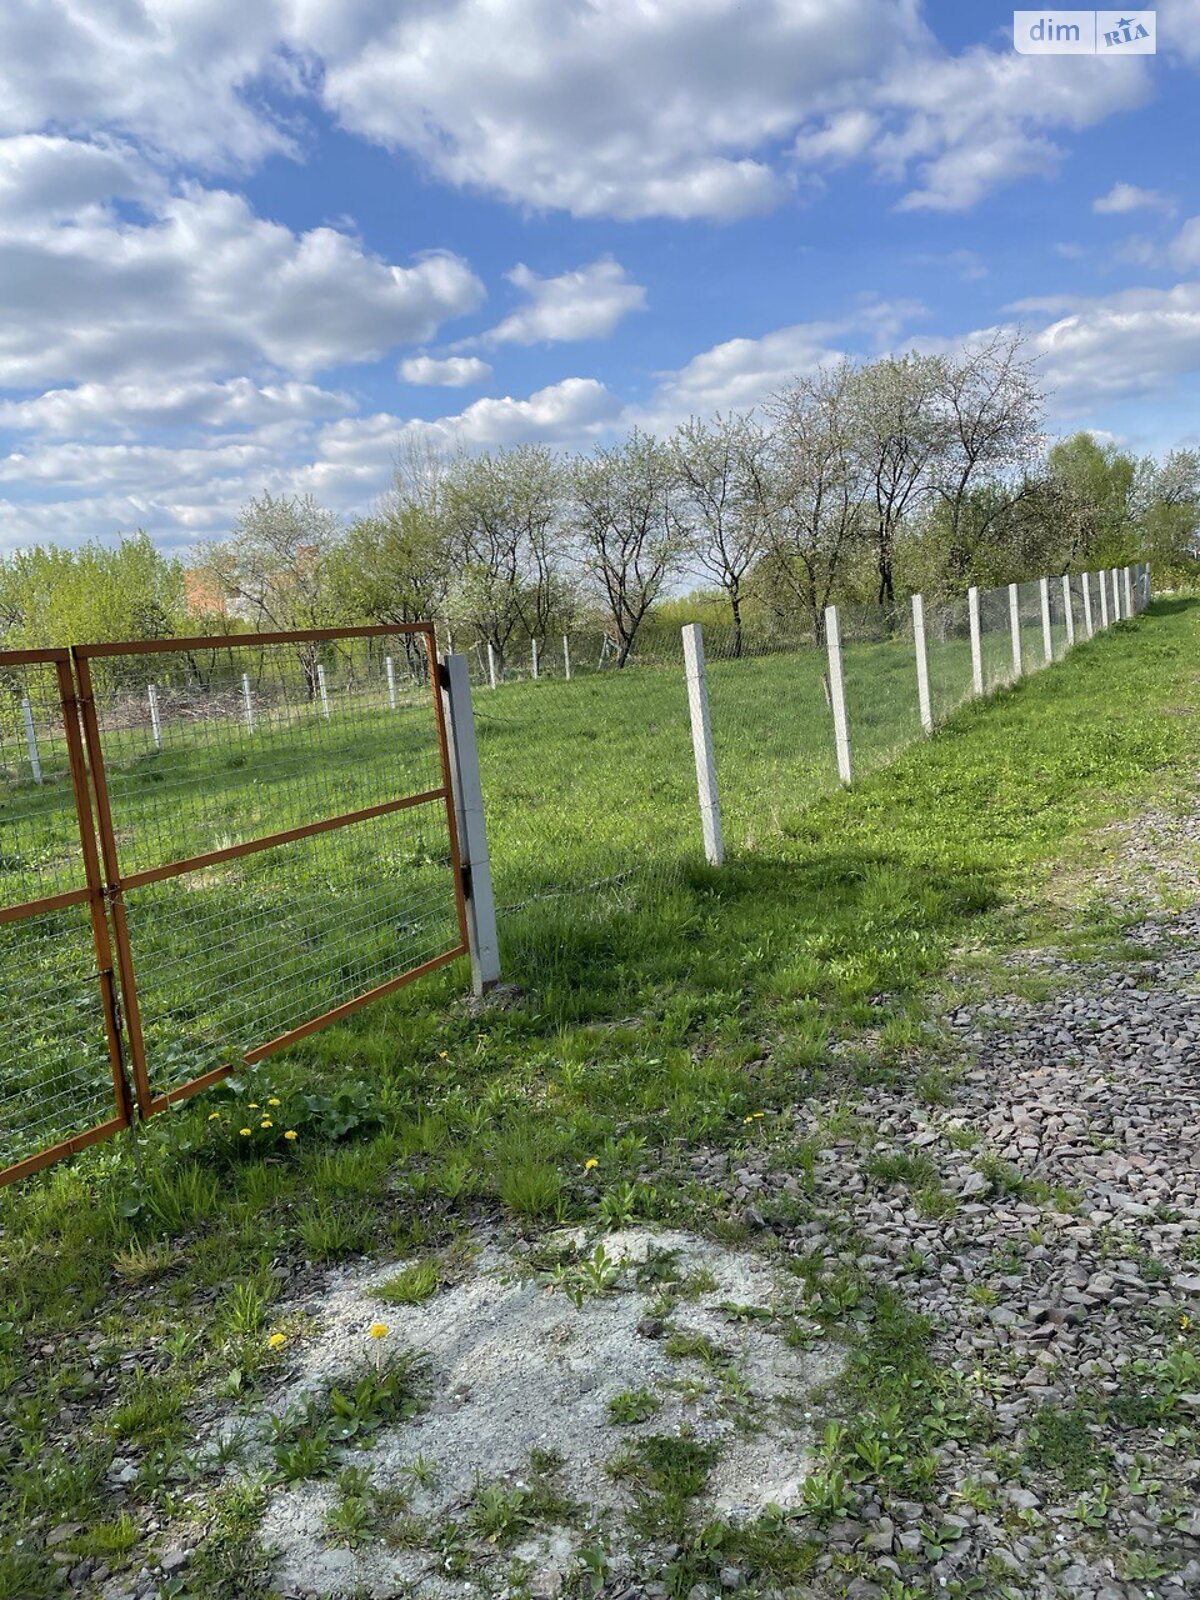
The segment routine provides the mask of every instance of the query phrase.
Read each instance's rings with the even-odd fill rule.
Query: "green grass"
[[[262,1563],[254,1542],[262,1487],[238,1478],[222,1489],[193,1462],[192,1396],[223,1396],[230,1407],[271,1390],[289,1355],[266,1344],[277,1325],[268,1287],[289,1271],[369,1249],[400,1259],[443,1258],[478,1220],[508,1216],[534,1235],[562,1220],[601,1224],[601,1199],[652,1180],[655,1220],[731,1234],[729,1216],[695,1180],[688,1157],[698,1142],[735,1152],[771,1123],[753,1120],[837,1082],[823,1042],[872,1036],[886,1017],[916,1017],[966,945],[994,956],[1059,931],[1039,894],[1049,874],[1090,860],[1093,830],[1114,818],[1190,796],[1199,745],[1194,719],[1174,713],[1196,697],[1200,604],[1178,600],[1074,653],[1061,667],[954,718],[941,735],[855,787],[785,811],[768,850],[734,853],[722,872],[687,863],[670,882],[634,878],[607,892],[540,903],[506,921],[506,972],[526,990],[522,1003],[473,1016],[460,1002],[462,973],[441,973],[145,1126],[136,1163],[124,1136],[0,1194],[0,1407],[0,1595],[54,1593],[37,1545],[62,1520],[109,1527],[122,1509],[172,1527],[189,1495],[211,1510],[189,1594],[256,1593]],[[829,1493],[849,1459],[919,1489],[939,1433],[960,1428],[958,1399],[929,1361],[925,1335],[851,1274],[811,1286],[813,1320],[869,1341],[850,1372],[856,1432],[830,1449]],[[703,1462],[635,1461],[645,1523],[690,1531]],[[126,1506],[114,1506],[106,1471],[136,1435],[140,1467]],[[306,1451],[298,1429],[286,1470],[335,1470],[340,1451]],[[253,1101],[260,1122],[273,1097],[272,1128],[241,1137]],[[135,1400],[127,1370],[139,1364],[157,1379]],[[855,1136],[849,1110],[819,1136]],[[119,1560],[145,1564],[144,1539]]]

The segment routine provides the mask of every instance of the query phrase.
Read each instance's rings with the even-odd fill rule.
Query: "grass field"
[[[1194,705],[1200,605],[1178,600],[1074,653],[1060,668],[957,716],[939,737],[852,789],[785,809],[768,849],[738,855],[719,873],[688,862],[669,883],[635,875],[607,893],[540,902],[509,922],[507,974],[525,986],[525,1003],[476,1016],[460,1003],[462,974],[453,968],[146,1126],[137,1163],[124,1137],[0,1195],[0,1264],[7,1303],[0,1325],[0,1597],[29,1600],[59,1593],[59,1570],[43,1543],[51,1529],[70,1524],[60,1548],[118,1570],[143,1563],[165,1532],[196,1547],[183,1593],[202,1599],[270,1593],[256,1536],[262,1485],[221,1486],[190,1453],[196,1405],[231,1414],[270,1383],[281,1359],[266,1340],[276,1296],[358,1251],[444,1253],[487,1217],[505,1217],[529,1232],[617,1207],[734,1241],[739,1230],[692,1180],[687,1152],[700,1145],[736,1153],[757,1131],[745,1121],[862,1069],[901,1082],[930,998],[964,942],[991,960],[1042,930],[1023,893],[1054,862],[1086,862],[1098,824],[1189,791],[1198,752]],[[870,1296],[841,1332],[862,1353],[846,1403],[865,1415],[886,1402],[895,1374],[871,1358]],[[889,1308],[892,1359],[920,1365],[925,1335]],[[833,1037],[848,1045],[870,1028],[870,1057],[829,1054]],[[763,1544],[738,1556],[751,1576],[773,1558]],[[926,1365],[923,1385],[933,1417],[938,1381]],[[114,1499],[114,1459],[133,1464]]]
[[[454,945],[456,940],[444,819],[435,804],[129,890],[125,895],[152,1088],[170,1090]],[[203,701],[154,656],[96,663],[97,695],[110,800],[122,871],[133,874],[440,784],[435,725],[428,695],[405,678],[391,703],[380,659],[328,660],[325,700],[305,694],[288,651],[213,652],[217,680]],[[475,689],[475,715],[496,895],[503,912],[567,892],[620,893],[625,879],[670,881],[699,863],[701,844],[683,662]],[[76,908],[0,928],[9,1020],[0,1047],[0,1165],[91,1126],[112,1112],[87,914]],[[726,844],[733,852],[770,846],[795,814],[838,783],[823,650],[805,649],[711,661],[708,690]],[[82,882],[75,816],[49,682],[32,674],[24,687],[38,705],[43,783],[31,781],[20,724],[12,718],[0,759],[0,904],[67,891]],[[921,735],[911,639],[872,640],[874,612],[844,619],[844,677],[855,777],[868,775]],[[941,721],[970,694],[971,672],[965,602],[929,618],[928,645],[933,713]],[[1012,675],[1006,595],[984,612],[985,682],[994,688]],[[1036,585],[1023,588],[1023,648],[1028,668],[1044,663]],[[253,673],[254,703],[249,722],[240,687],[243,667]],[[158,734],[148,713],[147,684],[157,678]],[[501,938],[515,950],[521,937],[505,915]]]

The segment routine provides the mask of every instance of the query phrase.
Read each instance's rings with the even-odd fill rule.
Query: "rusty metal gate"
[[[96,645],[0,655],[0,1181],[23,1175],[254,1063],[466,952],[466,919],[445,722],[432,627],[423,624]]]

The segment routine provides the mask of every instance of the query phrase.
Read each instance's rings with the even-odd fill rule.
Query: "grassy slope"
[[[1200,604],[1176,600],[1080,651],[1061,667],[958,717],[943,734],[847,794],[832,795],[789,820],[769,851],[735,858],[721,874],[696,869],[671,886],[625,884],[613,893],[541,903],[515,920],[508,933],[510,972],[529,992],[524,1005],[473,1019],[458,1000],[463,975],[454,969],[298,1049],[229,1094],[216,1093],[148,1127],[138,1176],[126,1142],[102,1148],[0,1197],[0,1263],[8,1306],[0,1323],[0,1389],[3,1393],[0,1596],[42,1593],[41,1558],[12,1542],[68,1518],[86,1524],[80,1550],[110,1552],[138,1539],[105,1505],[104,1472],[114,1453],[142,1459],[132,1501],[169,1518],[182,1510],[187,1399],[237,1370],[251,1387],[272,1362],[263,1340],[281,1262],[324,1261],[373,1246],[402,1250],[446,1245],[475,1213],[501,1207],[533,1229],[555,1218],[595,1216],[598,1194],[582,1163],[598,1157],[601,1200],[648,1167],[655,1171],[652,1215],[732,1231],[691,1186],[676,1140],[737,1147],[748,1112],[791,1102],[829,1070],[828,1037],[882,1024],[880,1070],[900,1072],[887,1050],[910,1042],[925,996],[964,941],[993,954],[1038,932],[1037,882],[1053,862],[1087,860],[1091,828],[1153,800],[1190,792],[1197,751],[1194,703]],[[253,1514],[246,1507],[217,1521],[199,1576],[214,1594]],[[88,1353],[116,1380],[95,1402]],[[257,1126],[269,1094],[281,1100],[270,1131]],[[148,1371],[137,1383],[118,1363],[132,1354]],[[340,1109],[331,1099],[347,1082],[360,1086]],[[277,1136],[290,1125],[302,1136],[286,1145]]]

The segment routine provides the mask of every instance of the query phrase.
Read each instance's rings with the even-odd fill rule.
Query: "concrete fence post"
[[[491,641],[487,642],[487,653],[489,678],[490,686],[494,689],[497,685],[497,677],[495,655],[494,647]]]
[[[531,671],[532,679],[536,681],[539,675],[539,661],[538,644],[536,639],[531,639]]]
[[[394,659],[389,655],[385,660],[387,689],[390,710],[395,710],[397,706],[397,700]]]
[[[920,593],[912,595],[912,608],[914,643],[916,662],[918,701],[920,718],[924,731],[930,735],[933,730],[933,723],[928,666],[928,657],[923,597]]]
[[[472,976],[473,992],[480,997],[498,982],[501,971],[495,906],[486,833],[481,783],[471,699],[468,660],[464,655],[446,654],[440,675],[446,722]]]
[[[1117,569],[1113,568],[1108,570],[1108,577],[1111,584],[1111,615],[1114,623],[1120,620],[1122,615],[1121,611],[1120,592]]]
[[[562,637],[564,668],[565,680],[570,682],[571,676],[571,664],[569,640],[568,635],[564,634]]]
[[[708,864],[720,867],[724,856],[719,797],[710,723],[702,630],[699,624],[688,624],[682,630],[686,681],[704,850]]]
[[[845,700],[839,621],[836,606],[829,606],[824,613],[825,619],[828,663],[830,702],[833,715],[836,755],[840,781],[847,786],[852,782],[852,760]]]
[[[1020,605],[1018,585],[1014,583],[1008,586],[1013,675],[1019,679],[1023,672],[1020,624]]]
[[[319,694],[324,718],[328,721],[330,717],[330,712],[324,665],[318,664],[316,669]]]
[[[1083,605],[1084,629],[1086,638],[1091,639],[1094,634],[1094,624],[1091,597],[1090,578],[1086,570],[1081,577],[1081,585]]]
[[[161,751],[163,747],[162,732],[157,689],[156,684],[150,683],[147,691],[153,741],[156,749]]]
[[[242,673],[242,690],[244,713],[247,729],[251,735],[254,731],[254,709],[249,677],[248,673]]]
[[[1042,577],[1039,582],[1044,658],[1047,665],[1053,661],[1053,639],[1051,619],[1049,584],[1048,578]]]
[[[1125,615],[1131,617],[1135,614],[1131,569],[1128,565],[1122,570],[1125,604]]]
[[[1100,603],[1100,624],[1102,631],[1109,627],[1109,598],[1107,576],[1103,570],[1097,574]]]
[[[971,586],[968,591],[968,604],[973,687],[975,696],[982,696],[984,692],[979,595],[978,586]]]
[[[39,755],[30,699],[26,697],[21,700],[21,710],[33,780],[36,784],[41,785],[43,781],[43,772]]]
[[[1065,574],[1061,578],[1066,634],[1066,648],[1070,649],[1075,644],[1075,634],[1073,610],[1073,599],[1069,576]]]

